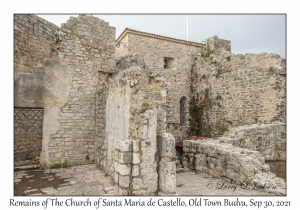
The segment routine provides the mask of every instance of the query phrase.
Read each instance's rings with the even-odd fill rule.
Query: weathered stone
[[[131,163],[132,161],[132,153],[130,152],[121,152],[117,150],[115,150],[115,160],[119,162],[120,163]]]
[[[138,176],[139,174],[139,166],[137,165],[133,165],[132,168],[132,176]]]
[[[161,159],[159,165],[159,189],[162,193],[166,193],[171,194],[176,192],[176,168],[175,161],[171,162],[167,162],[163,159]]]
[[[131,141],[127,140],[117,140],[116,143],[116,149],[122,152],[128,152],[132,151],[132,145]]]
[[[15,15],[15,44],[14,48],[15,68],[15,107],[44,108],[41,130],[43,140],[39,146],[43,150],[36,153],[30,152],[28,147],[26,154],[39,154],[40,164],[45,167],[66,161],[69,165],[95,163],[117,182],[116,195],[155,195],[159,189],[172,192],[174,186],[173,165],[175,168],[175,139],[179,140],[191,133],[207,136],[219,136],[225,132],[224,137],[208,143],[204,141],[184,141],[183,145],[185,170],[191,169],[228,180],[241,183],[247,179],[253,181],[254,173],[266,174],[269,169],[264,160],[285,159],[286,144],[285,127],[285,60],[276,55],[267,53],[238,55],[231,54],[231,41],[211,37],[207,39],[207,45],[126,29],[115,43],[115,28],[104,21],[92,16],[81,15],[77,18],[72,18],[60,28],[33,15]],[[79,178],[91,184],[102,177],[93,173],[91,167],[86,174],[70,174],[59,176]],[[89,195],[100,192],[96,189],[87,192],[83,190],[79,194]],[[255,178],[261,182],[273,176],[269,174],[265,177],[259,175]],[[74,193],[71,189],[63,189],[61,194]],[[86,172],[86,168],[79,168],[73,173]],[[234,126],[233,131],[224,132]],[[265,125],[255,123],[270,123]]]
[[[162,157],[166,156],[169,157],[175,157],[175,140],[172,134],[168,133],[163,133],[158,136],[159,150],[159,156]]]
[[[139,152],[140,150],[140,141],[132,141],[133,152]]]
[[[119,180],[118,184],[122,187],[125,188],[129,187],[130,181],[130,177],[128,176],[119,175]]]
[[[140,178],[133,178],[132,181],[132,186],[133,190],[138,190],[142,188],[143,188],[143,180]]]
[[[133,157],[132,162],[134,164],[139,164],[141,160],[140,155],[141,157],[140,153],[132,153]]]
[[[125,175],[130,175],[131,171],[131,165],[129,164],[122,164],[115,162],[115,168],[116,172],[119,172],[119,174],[124,176]]]

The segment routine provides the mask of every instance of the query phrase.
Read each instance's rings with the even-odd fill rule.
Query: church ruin
[[[175,143],[189,136],[206,136],[208,141],[183,141],[183,167],[239,184],[246,181],[272,179],[265,160],[286,160],[286,142],[286,62],[279,55],[268,53],[237,55],[231,53],[231,42],[215,36],[208,38],[206,44],[177,39],[126,28],[115,41],[115,28],[108,23],[93,16],[81,15],[76,18],[72,17],[60,27],[54,25],[34,15],[14,15],[14,159],[15,167],[30,165],[38,165],[46,168],[56,163],[66,162],[70,165],[93,163],[106,172],[116,183],[115,195],[141,195],[174,194],[176,186]],[[280,194],[285,194],[283,181],[273,178],[277,184],[280,183]]]

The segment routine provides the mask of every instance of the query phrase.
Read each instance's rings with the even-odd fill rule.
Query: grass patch
[[[54,164],[50,166],[50,169],[67,168],[68,166],[67,161],[62,162],[64,163],[54,163]]]

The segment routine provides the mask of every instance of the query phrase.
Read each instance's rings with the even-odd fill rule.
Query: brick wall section
[[[184,95],[189,100],[190,86],[190,71],[192,67],[194,57],[198,52],[202,51],[203,46],[201,45],[184,44],[185,41],[178,43],[178,42],[158,37],[129,33],[120,41],[126,42],[126,51],[122,44],[120,48],[116,48],[116,55],[120,56],[126,53],[129,55],[140,55],[144,60],[152,75],[156,75],[158,79],[166,81],[167,101],[166,107],[167,111],[167,132],[172,133],[177,141],[184,135],[184,131],[188,128],[185,126],[180,126],[180,100]],[[164,58],[171,58],[170,67],[166,69],[164,67]]]
[[[67,23],[63,24],[61,29],[57,34],[57,38],[59,45],[59,56],[63,62],[68,64],[68,68],[72,76],[72,85],[69,96],[68,101],[61,110],[59,121],[61,125],[59,130],[51,136],[51,141],[49,145],[49,157],[50,163],[61,162],[66,160],[70,164],[83,164],[87,162],[93,162],[95,158],[96,110],[97,88],[99,76],[98,71],[107,72],[114,70],[114,44],[115,28],[109,26],[109,24],[97,18],[90,16],[81,15],[77,18],[71,17]]]
[[[55,25],[37,16],[33,15],[27,15],[16,14],[14,17],[14,72],[15,74],[19,72],[28,73],[32,70],[34,66],[42,66],[45,59],[54,57],[56,54],[56,40],[54,34],[60,28]]]
[[[198,96],[203,107],[202,126],[202,136],[213,136],[221,134],[227,127],[236,126],[247,124],[262,123],[285,122],[286,101],[285,60],[275,54],[269,54],[263,53],[257,54],[235,55],[229,52],[225,52],[218,55],[213,54],[208,57],[199,56],[195,58],[195,65],[192,73],[194,89],[193,95]]]

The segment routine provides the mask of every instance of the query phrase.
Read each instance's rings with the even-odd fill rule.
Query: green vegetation
[[[271,74],[276,74],[276,69],[275,71],[274,67],[270,67],[268,70],[268,73]]]
[[[50,169],[67,168],[68,166],[67,161],[62,162],[64,163],[54,163],[54,164],[50,166]]]
[[[221,124],[218,126],[218,130],[222,132],[224,132],[228,130],[228,124],[224,123],[225,124]]]
[[[206,98],[205,101],[205,103],[209,106],[213,105],[212,104],[212,100],[210,98]]]
[[[204,50],[201,54],[202,57],[209,57],[211,53],[212,55],[213,51],[211,50],[209,45],[207,44],[206,48]]]
[[[68,166],[67,161],[64,161],[62,164],[62,168],[67,168]]]
[[[215,61],[210,62],[216,66],[219,64],[217,63],[219,62]]]
[[[90,158],[89,155],[86,155],[86,159],[87,161],[91,159]]]
[[[231,69],[223,69],[219,68],[218,67],[217,72],[215,75],[217,79],[221,74],[229,72],[233,72],[232,71]]]

